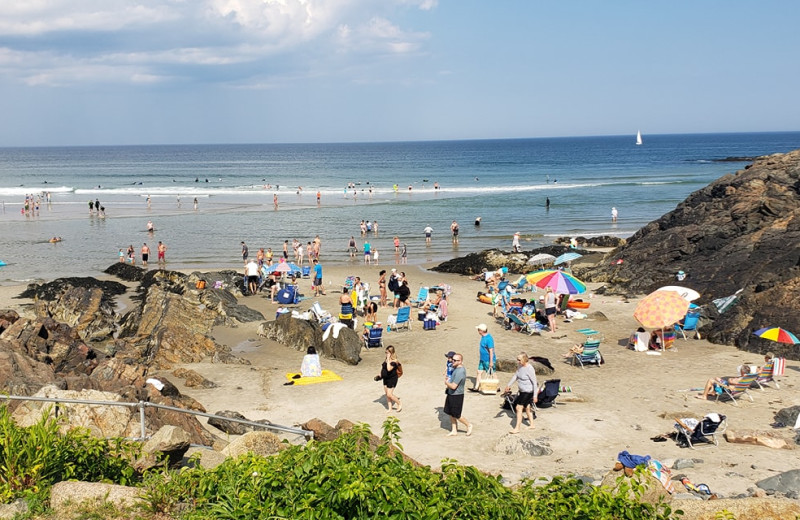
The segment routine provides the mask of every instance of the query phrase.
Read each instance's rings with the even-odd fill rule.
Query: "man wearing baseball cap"
[[[479,390],[483,372],[493,371],[496,360],[493,337],[488,332],[487,324],[481,323],[476,328],[481,338],[479,346],[479,361],[477,375],[474,387],[469,390],[476,392]]]

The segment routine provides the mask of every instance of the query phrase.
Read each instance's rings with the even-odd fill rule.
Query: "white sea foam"
[[[0,196],[19,196],[24,197],[31,194],[36,195],[40,195],[45,192],[58,193],[67,193],[74,192],[75,188],[67,186],[59,186],[59,187],[43,185],[44,186],[30,186],[8,187],[0,187]]]

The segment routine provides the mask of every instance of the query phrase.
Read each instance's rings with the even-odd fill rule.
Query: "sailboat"
[[[634,144],[638,145],[642,145],[642,138],[641,131],[637,131],[636,143]]]

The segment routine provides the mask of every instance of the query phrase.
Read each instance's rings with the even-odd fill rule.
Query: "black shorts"
[[[557,314],[556,313],[557,309],[554,307],[549,307],[545,309],[545,314],[548,316]]]
[[[383,381],[383,385],[387,387],[388,388],[396,388],[398,381],[399,378],[395,376],[393,377],[389,376],[391,377],[384,378]]]
[[[142,257],[143,262],[147,262],[149,258],[149,254],[148,253],[144,253],[143,252]]]
[[[258,276],[248,276],[247,279],[248,279],[248,283],[253,284],[257,283],[258,281]]]
[[[452,394],[448,394],[446,397],[446,401],[444,407],[444,413],[454,418],[458,419],[461,417],[463,408],[464,394],[460,394],[456,395]]]
[[[520,392],[514,401],[514,406],[522,406],[524,409],[533,403],[533,392]]]

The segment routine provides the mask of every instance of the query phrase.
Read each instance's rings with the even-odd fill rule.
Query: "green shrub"
[[[229,459],[214,469],[193,468],[180,471],[162,471],[160,478],[153,481],[143,494],[153,512],[167,512],[180,502],[186,519],[269,519],[276,518],[315,519],[400,518],[417,519],[590,519],[594,520],[639,519],[668,520],[675,517],[668,506],[640,503],[641,483],[622,484],[619,492],[589,486],[574,478],[557,478],[545,486],[538,487],[529,481],[515,489],[502,485],[500,477],[489,476],[472,467],[458,465],[453,461],[444,461],[440,472],[405,461],[400,453],[392,449],[400,437],[396,419],[390,418],[384,425],[384,435],[377,445],[370,446],[370,431],[365,425],[359,425],[351,432],[329,442],[311,442],[304,446],[292,446],[276,455],[266,458],[250,455]]]
[[[87,430],[75,429],[62,434],[57,420],[49,418],[45,413],[39,422],[29,427],[18,427],[11,418],[6,405],[0,405],[0,503],[8,503],[19,497],[37,495],[42,498],[54,483],[65,480],[74,480],[111,482],[123,485],[133,483],[136,479],[134,470],[129,462],[138,454],[138,446],[122,439],[102,439],[91,436]]]

